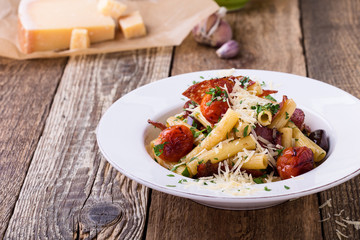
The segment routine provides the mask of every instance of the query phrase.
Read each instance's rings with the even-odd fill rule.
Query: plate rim
[[[96,128],[96,138],[100,151],[108,162],[113,166],[122,174],[139,183],[156,190],[173,195],[192,199],[211,200],[220,200],[223,202],[236,202],[244,200],[259,201],[266,199],[280,200],[296,198],[308,195],[329,189],[330,188],[338,185],[354,177],[360,173],[360,168],[356,169],[347,175],[320,186],[299,191],[280,194],[267,196],[254,196],[250,195],[242,196],[220,195],[219,196],[187,192],[181,189],[171,188],[151,182],[134,175],[130,174],[109,157],[103,148],[99,138],[98,130],[102,124],[103,118],[109,111],[112,107],[124,97],[133,92],[141,90],[151,85],[158,84],[162,81],[166,81],[170,79],[182,77],[186,77],[187,75],[191,75],[205,73],[209,74],[228,70],[230,69],[217,69],[213,70],[210,70],[191,72],[168,77],[146,84],[125,94],[114,102],[105,112],[102,116]],[[254,73],[259,71],[265,73],[288,75],[292,77],[296,77],[305,78],[311,81],[314,81],[320,84],[324,84],[331,88],[344,94],[356,101],[360,105],[360,100],[349,93],[328,83],[316,79],[289,73],[257,69],[235,69],[235,71],[248,71]],[[184,179],[184,176],[180,177]]]

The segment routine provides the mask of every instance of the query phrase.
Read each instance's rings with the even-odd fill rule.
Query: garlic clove
[[[214,47],[218,47],[222,45],[226,42],[232,39],[232,30],[230,26],[223,18],[226,13],[226,9],[222,7],[218,11],[202,21],[192,29],[192,34],[195,40],[196,41],[202,44],[209,45]]]
[[[218,57],[226,59],[231,58],[232,58],[238,55],[239,51],[239,46],[238,42],[234,40],[230,40],[223,44],[216,52],[216,53],[218,56]]]

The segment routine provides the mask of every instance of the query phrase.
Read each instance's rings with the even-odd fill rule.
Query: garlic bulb
[[[193,28],[192,32],[194,39],[198,42],[202,44],[209,45],[214,47],[218,47],[222,45],[226,42],[232,39],[232,30],[229,24],[223,19],[226,13],[226,8],[221,7],[218,11],[202,21],[197,25]]]
[[[221,46],[216,52],[217,55],[221,58],[231,58],[236,57],[239,51],[239,46],[238,42],[234,40],[230,40]]]

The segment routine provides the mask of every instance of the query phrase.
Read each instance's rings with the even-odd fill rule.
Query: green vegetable
[[[167,142],[162,143],[164,144],[160,144],[156,145],[153,147],[155,155],[158,156],[160,156],[163,152],[163,150],[166,143],[167,145]]]
[[[265,191],[271,191],[271,189],[269,189],[266,185],[264,188]]]

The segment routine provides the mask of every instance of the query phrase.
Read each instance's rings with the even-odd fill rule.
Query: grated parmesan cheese
[[[356,230],[359,230],[360,228],[360,221],[355,221],[343,219],[341,220],[345,222],[348,224],[353,225]]]
[[[342,237],[347,238],[349,237],[339,231],[340,230],[336,229],[336,233],[339,240],[343,239],[342,238]]]
[[[332,207],[331,202],[332,199],[331,198],[326,201],[320,206],[319,205],[319,209],[321,209],[325,207],[325,206]]]

